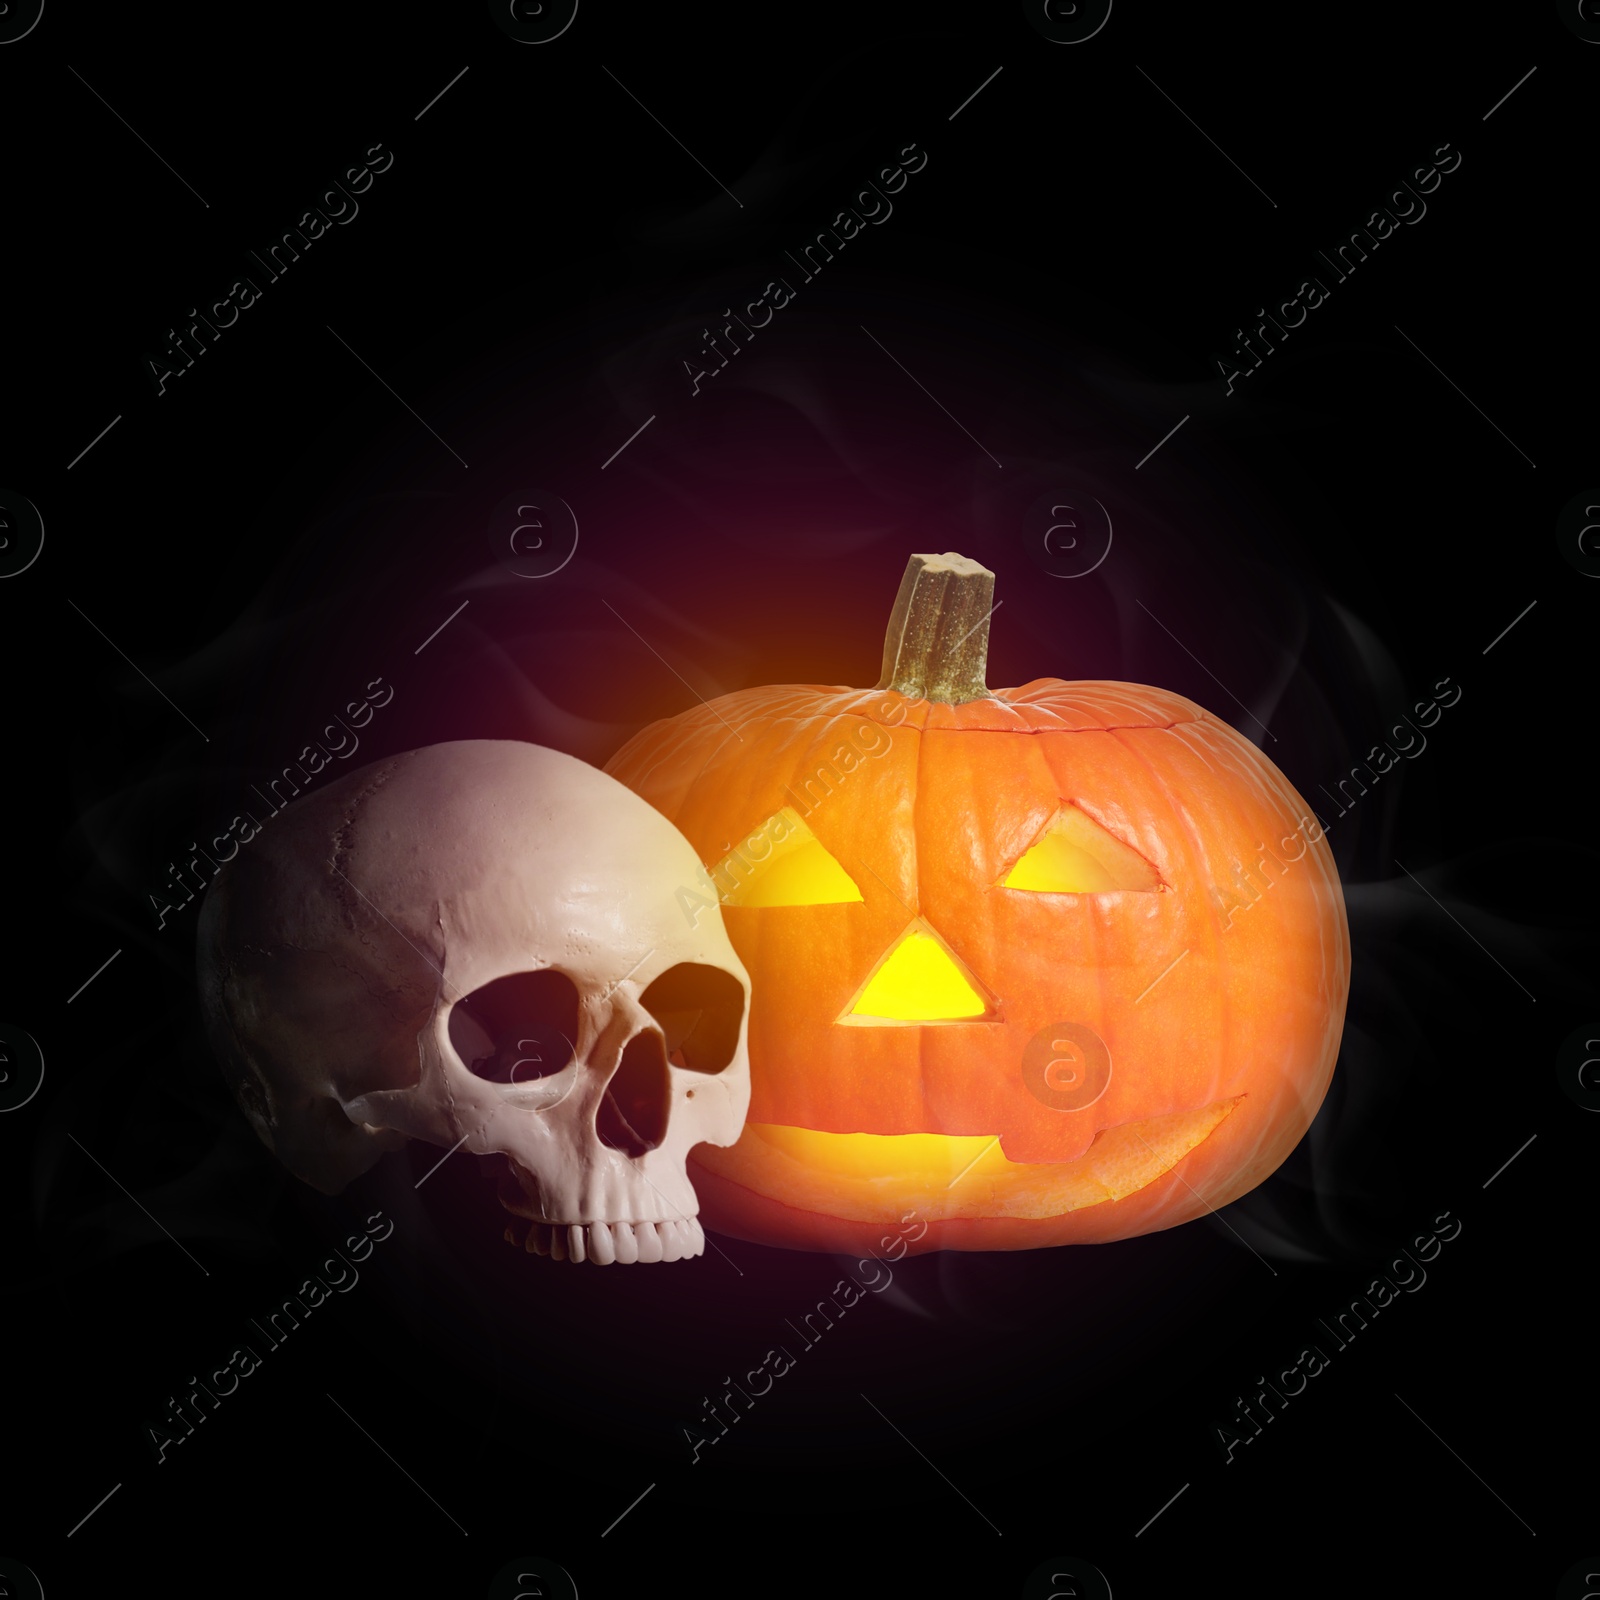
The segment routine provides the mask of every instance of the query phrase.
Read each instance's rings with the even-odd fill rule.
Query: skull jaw
[[[642,1172],[650,1156],[629,1161],[618,1152],[600,1151],[598,1160],[585,1160],[577,1185],[552,1186],[508,1154],[503,1158],[497,1188],[499,1201],[515,1220],[503,1230],[507,1243],[533,1254],[599,1265],[645,1263],[686,1259],[704,1252],[704,1233],[696,1216],[698,1205],[681,1160],[661,1163],[655,1179]]]
[[[597,1265],[667,1262],[703,1255],[705,1243],[704,1231],[696,1217],[675,1220],[555,1225],[535,1221],[526,1223],[526,1237],[520,1246],[528,1253],[577,1262],[590,1261]],[[520,1226],[514,1222],[504,1229],[504,1238],[514,1249],[519,1247]]]
[[[475,1079],[446,1049],[424,1052],[420,1084],[406,1090],[370,1093],[342,1102],[344,1118],[364,1129],[465,1150],[496,1163],[496,1197],[512,1218],[502,1234],[513,1247],[555,1259],[609,1265],[684,1260],[704,1253],[705,1239],[685,1162],[690,1148],[700,1142],[733,1143],[747,1103],[748,1090],[671,1070],[672,1099],[701,1097],[698,1117],[670,1114],[662,1143],[636,1156],[601,1142],[594,1127],[609,1074],[574,1061],[565,1072],[516,1090]]]

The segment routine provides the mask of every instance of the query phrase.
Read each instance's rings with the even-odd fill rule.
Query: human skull
[[[726,936],[719,912],[692,888],[703,878],[698,858],[675,826],[611,777],[567,755],[521,742],[467,741],[436,745],[373,764],[291,804],[219,871],[201,911],[198,970],[208,1034],[239,1102],[262,1139],[294,1175],[331,1194],[410,1138],[499,1160],[499,1199],[515,1219],[506,1238],[538,1254],[599,1263],[682,1259],[705,1248],[685,1156],[697,1142],[734,1143],[748,1109],[747,974]]]

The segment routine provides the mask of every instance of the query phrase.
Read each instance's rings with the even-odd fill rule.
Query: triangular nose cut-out
[[[973,1020],[990,1016],[991,1008],[973,978],[934,931],[919,919],[907,927],[838,1021],[857,1024],[922,1023]]]
[[[752,832],[742,844],[733,848],[710,872],[723,906],[766,907],[858,902],[864,899],[857,885],[793,809],[785,806]]]
[[[1153,892],[1160,887],[1161,878],[1149,861],[1075,806],[1064,804],[1040,835],[1000,882],[1004,888],[1037,892],[1094,893],[1122,890]]]

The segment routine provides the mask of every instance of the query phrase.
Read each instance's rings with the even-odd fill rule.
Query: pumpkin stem
[[[913,554],[908,560],[886,634],[882,674],[876,689],[897,691],[908,697],[953,704],[991,696],[984,677],[995,574],[974,560],[949,552],[942,554]]]

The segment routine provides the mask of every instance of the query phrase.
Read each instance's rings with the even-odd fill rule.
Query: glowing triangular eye
[[[792,808],[784,807],[727,854],[710,873],[725,906],[762,907],[858,902],[864,898],[856,884]]]
[[[939,938],[925,927],[914,924],[908,928],[859,993],[845,1017],[869,1021],[937,1022],[982,1017],[990,1008],[971,978]]]
[[[1093,893],[1120,890],[1155,891],[1162,882],[1151,863],[1073,805],[1064,805],[1040,836],[1003,878],[1002,887],[1038,892]]]

